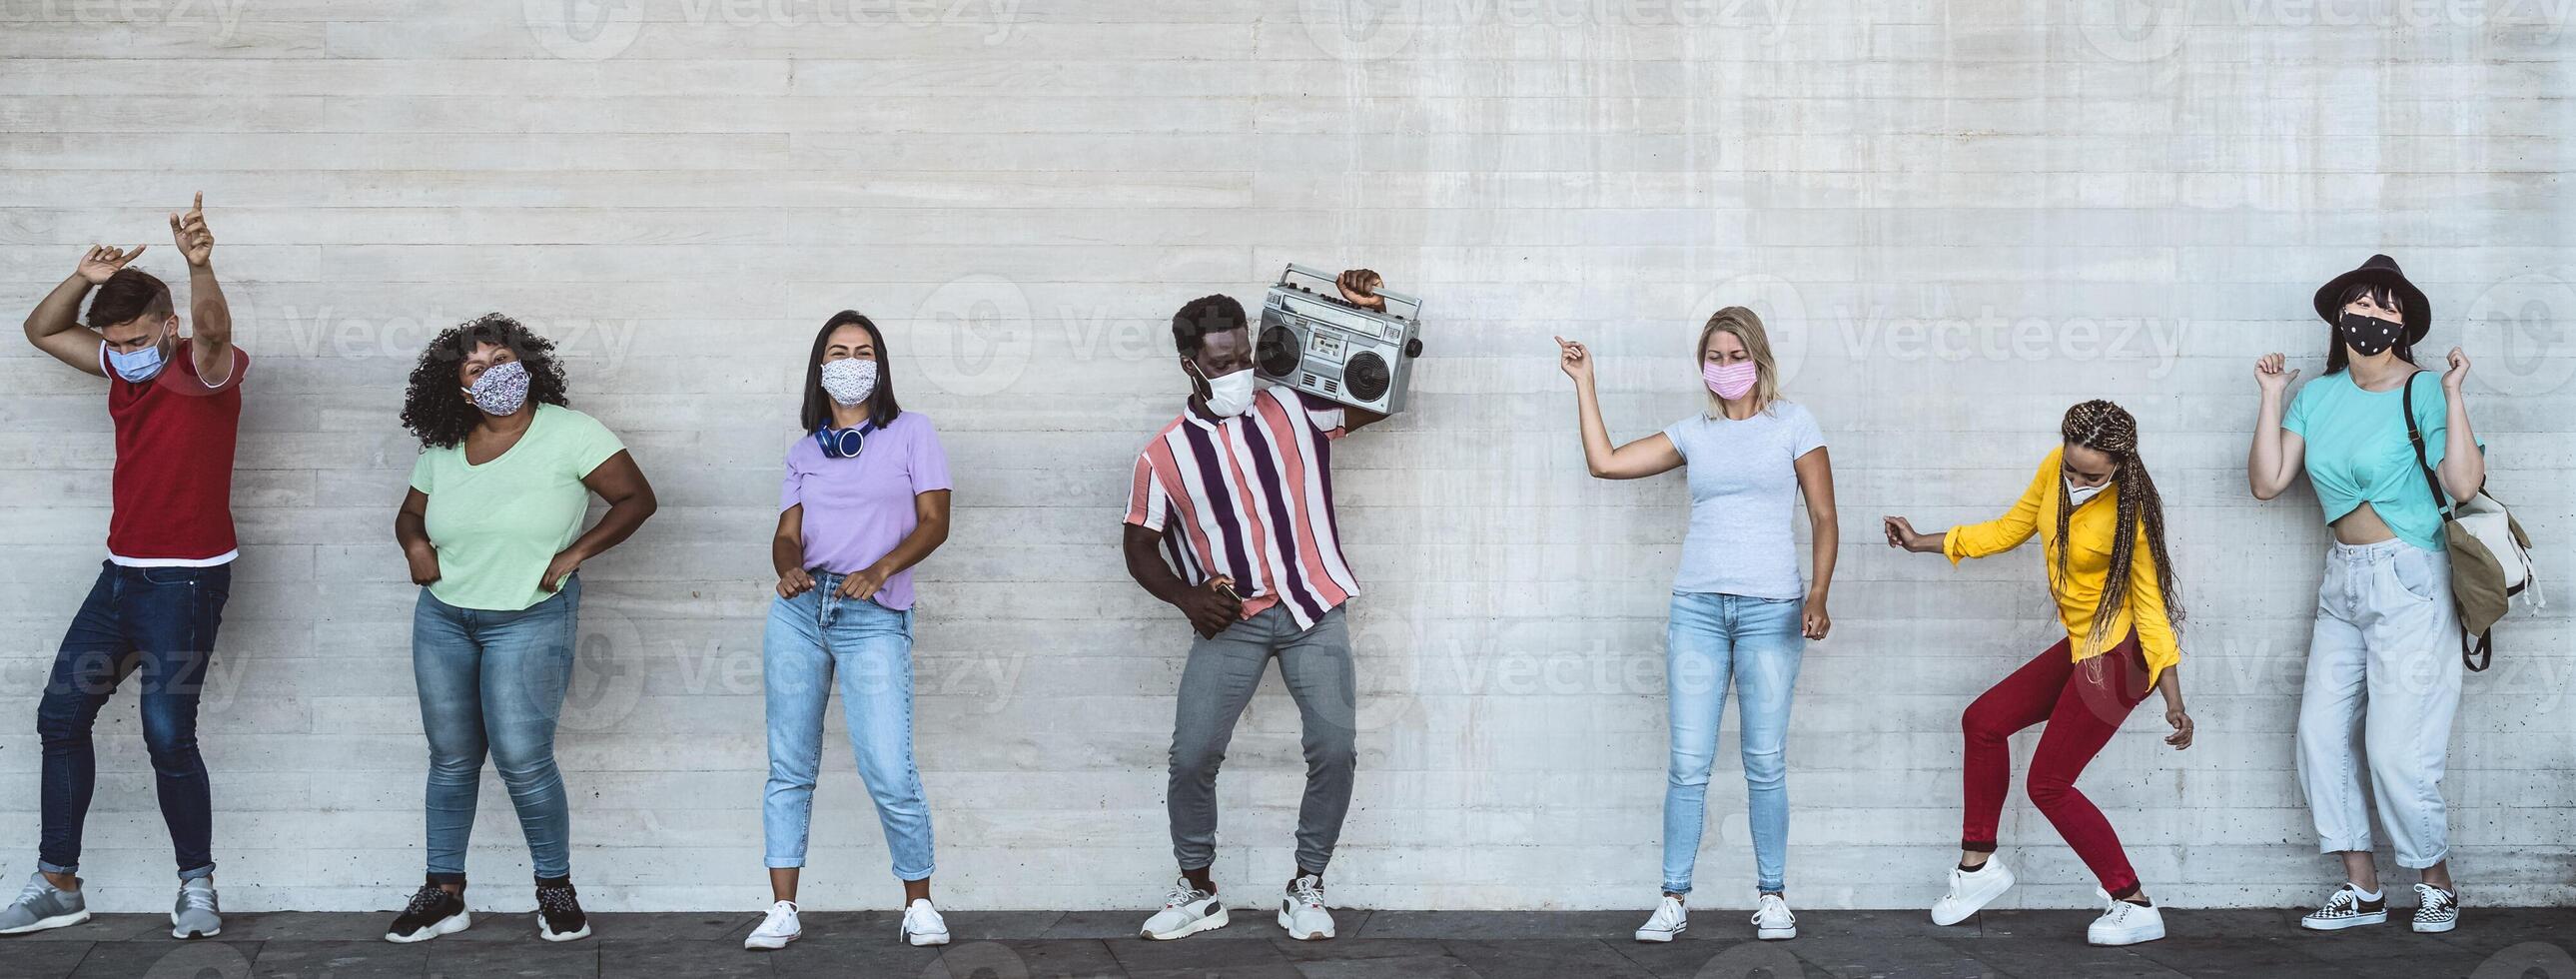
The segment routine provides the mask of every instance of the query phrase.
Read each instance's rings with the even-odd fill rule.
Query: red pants
[[[2133,634],[2097,658],[2078,663],[2070,660],[2070,641],[2058,642],[1981,695],[1962,716],[1965,741],[1963,851],[1993,852],[2000,814],[2010,783],[2009,735],[2037,724],[2047,724],[2031,762],[2027,788],[2029,797],[2112,895],[2124,895],[2139,883],[2115,833],[2101,812],[2073,785],[2076,778],[2113,735],[2126,715],[2148,694],[2148,673]]]

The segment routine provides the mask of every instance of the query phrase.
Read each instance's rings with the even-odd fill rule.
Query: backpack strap
[[[2425,478],[2438,512],[2446,520],[2452,519],[2457,505],[2443,489],[2433,469],[2429,464],[2425,441],[2412,408],[2414,378],[2428,372],[2419,370],[2409,376],[2403,386],[2401,402],[2409,438],[2420,471]]]
[[[2412,408],[2414,378],[2428,372],[2419,370],[2406,379],[2401,400],[2409,437],[2419,469],[2426,481],[2438,510],[2446,522],[2454,520],[2457,504],[2444,490],[2428,461],[2424,439]],[[2471,672],[2485,671],[2492,661],[2492,630],[2479,634],[2473,643],[2463,624],[2460,629],[2463,665]]]

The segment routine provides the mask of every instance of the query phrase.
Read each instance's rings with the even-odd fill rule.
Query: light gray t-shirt
[[[1793,522],[1800,490],[1793,462],[1826,443],[1813,416],[1799,404],[1776,400],[1763,412],[1741,421],[1698,414],[1676,422],[1663,431],[1685,460],[1692,501],[1690,524],[1673,587],[1675,592],[1728,594],[1765,599],[1800,599],[1805,590],[1797,559]]]

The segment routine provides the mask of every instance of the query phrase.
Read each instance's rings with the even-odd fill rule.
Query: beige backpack
[[[2527,534],[2505,506],[2482,488],[2466,502],[2453,500],[2428,463],[2424,439],[2412,410],[2413,376],[2409,376],[2402,400],[2410,439],[2420,468],[2443,516],[2444,539],[2450,555],[2453,599],[2461,627],[2463,661],[2470,671],[2486,670],[2492,657],[2491,627],[2510,610],[2512,597],[2520,595],[2534,608],[2546,606],[2538,585]]]

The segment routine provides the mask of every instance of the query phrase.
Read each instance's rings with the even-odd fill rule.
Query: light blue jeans
[[[461,608],[441,601],[423,587],[416,604],[412,639],[416,688],[431,759],[425,795],[428,879],[440,883],[464,883],[466,853],[478,803],[481,770],[487,755],[512,798],[537,878],[569,877],[569,805],[554,753],[556,727],[572,677],[581,586],[578,574],[568,578],[556,594],[526,609],[508,612]]]
[[[869,600],[836,597],[842,575],[817,571],[813,589],[795,598],[774,600],[763,641],[769,768],[764,804],[765,863],[773,869],[803,866],[810,829],[813,792],[819,775],[827,703],[837,674],[846,722],[860,774],[878,812],[897,879],[914,882],[933,875],[933,830],[912,747],[911,612],[890,610]]]
[[[1669,778],[1664,811],[1664,892],[1688,894],[1706,819],[1706,796],[1730,679],[1739,698],[1742,768],[1747,784],[1747,808],[1760,892],[1783,892],[1788,811],[1784,754],[1793,690],[1803,651],[1802,599],[1760,599],[1728,594],[1675,593],[1667,632],[1670,747]]]
[[[2319,594],[2296,734],[2298,769],[2324,853],[2373,850],[2370,813],[2375,808],[2401,867],[2422,870],[2447,858],[2447,812],[2440,785],[2445,773],[2448,741],[2461,696],[2464,670],[2447,554],[2393,539],[2368,545],[2332,544]]]

